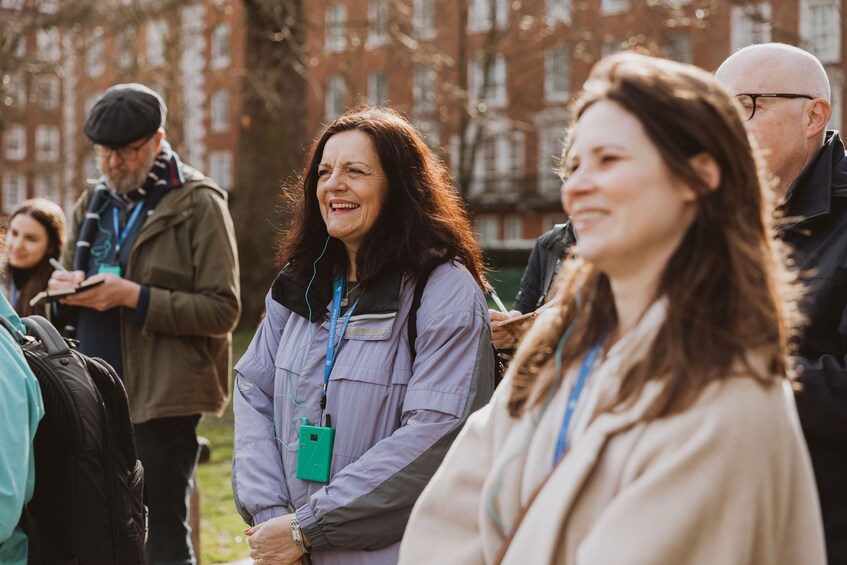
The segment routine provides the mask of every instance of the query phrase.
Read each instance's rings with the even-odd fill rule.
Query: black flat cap
[[[165,125],[167,110],[165,103],[157,93],[145,86],[137,83],[129,83],[112,86],[96,101],[89,113],[84,126],[84,134],[94,143],[111,147],[120,147],[153,135],[157,130]]]

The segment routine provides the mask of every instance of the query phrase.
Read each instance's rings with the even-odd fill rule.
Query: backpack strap
[[[411,307],[407,322],[408,339],[412,362],[416,359],[417,352],[415,344],[418,333],[417,328],[417,312],[420,306],[424,290],[428,279],[439,263],[432,263],[424,269],[416,281],[415,290]]]
[[[22,346],[28,342],[27,338],[19,329],[3,316],[0,316],[0,323],[11,335],[16,342],[17,343]]]
[[[22,321],[29,331],[36,335],[40,342],[41,341],[49,355],[66,355],[70,353],[70,349],[64,339],[55,327],[44,317],[38,315],[34,315],[22,319]]]

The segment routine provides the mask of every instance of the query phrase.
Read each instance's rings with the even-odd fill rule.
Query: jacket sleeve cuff
[[[314,513],[310,505],[307,504],[296,510],[295,514],[302,531],[309,543],[311,550],[318,551],[332,549],[333,547],[328,540],[317,522],[317,518]]]
[[[134,313],[133,322],[136,327],[143,327],[147,314],[149,308],[151,291],[149,285],[141,285],[139,297]]]
[[[273,518],[284,516],[290,513],[287,507],[283,506],[273,506],[257,512],[252,518],[252,523],[254,526],[267,521]]]

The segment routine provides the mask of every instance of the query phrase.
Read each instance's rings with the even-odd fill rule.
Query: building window
[[[759,3],[733,7],[731,17],[731,52],[752,44],[767,43],[771,41],[771,5],[767,3]]]
[[[481,245],[487,245],[499,242],[499,233],[498,218],[493,215],[478,215],[474,221],[476,234],[478,243]]]
[[[26,156],[26,128],[22,125],[10,125],[5,131],[3,137],[3,147],[4,155],[7,160],[23,160]]]
[[[27,46],[26,36],[22,36],[17,38],[17,42],[14,49],[14,56],[19,59],[26,58]]]
[[[368,99],[371,104],[376,105],[383,105],[387,103],[388,99],[388,85],[386,76],[383,71],[371,71],[368,76]]]
[[[26,199],[26,180],[23,174],[15,172],[5,172],[3,175],[3,208],[5,213],[9,213],[18,205]]]
[[[36,127],[35,137],[36,147],[36,157],[39,161],[52,162],[57,161],[59,156],[60,133],[58,127],[50,126],[40,125]]]
[[[167,34],[167,22],[161,18],[148,23],[147,30],[147,64],[151,67],[160,67],[164,65],[165,61]]]
[[[60,58],[60,36],[59,31],[55,28],[51,28],[46,30],[39,30],[36,35],[36,45],[37,57],[40,61],[47,62],[57,62]]]
[[[665,54],[668,58],[680,62],[692,64],[693,57],[692,53],[691,38],[690,34],[686,32],[671,33],[667,36],[665,44]]]
[[[331,120],[341,115],[344,111],[346,106],[345,102],[346,90],[344,79],[341,75],[331,75],[328,80],[325,103],[325,114],[327,119]]]
[[[602,42],[601,47],[601,57],[603,58],[619,52],[621,51],[622,47],[621,43],[618,41],[610,39],[607,39]]]
[[[431,112],[435,107],[435,71],[432,67],[420,65],[415,67],[413,81],[413,111],[418,112]]]
[[[546,16],[550,19],[567,23],[570,23],[571,19],[571,0],[546,0]]]
[[[601,0],[601,13],[605,15],[617,14],[628,11],[630,8],[630,0]]]
[[[830,102],[832,107],[832,111],[829,123],[829,129],[836,129],[841,131],[845,131],[845,125],[842,121],[842,98],[843,86],[838,82],[833,82],[831,88],[831,97]]]
[[[26,0],[3,0],[0,3],[0,7],[5,9],[16,10],[21,10],[24,6]]]
[[[413,28],[418,38],[432,38],[435,34],[435,0],[413,0]]]
[[[120,69],[128,69],[133,68],[136,64],[135,56],[136,52],[135,42],[136,36],[136,31],[134,27],[129,27],[122,30],[117,36],[117,64]]]
[[[102,27],[96,27],[88,41],[85,58],[87,76],[94,77],[100,76],[105,70],[103,42],[104,33]]]
[[[427,145],[434,149],[440,145],[440,135],[438,123],[437,121],[430,118],[415,118],[414,123]]]
[[[229,151],[213,151],[209,153],[209,175],[219,186],[225,190],[231,190],[233,187],[233,154]]]
[[[490,30],[494,24],[499,29],[505,28],[508,22],[508,14],[510,3],[506,0],[470,0],[468,18],[468,31],[473,32],[477,32]]]
[[[39,0],[38,4],[39,12],[47,14],[55,14],[58,9],[58,0]]]
[[[228,24],[222,23],[215,27],[211,36],[211,66],[216,69],[228,67],[230,64],[230,28]]]
[[[22,109],[27,103],[27,90],[24,78],[22,72],[15,75],[11,75],[11,82],[7,87],[7,96],[6,103]]]
[[[60,202],[59,185],[58,175],[38,174],[35,178],[35,182],[34,186],[35,192],[35,196],[50,199],[56,202]]]
[[[542,196],[553,197],[559,197],[562,183],[559,173],[564,142],[566,124],[562,122],[549,125],[543,128],[539,133],[539,162],[538,166],[539,192]]]
[[[522,217],[518,215],[508,215],[504,221],[504,235],[503,239],[506,241],[518,241],[523,239],[523,224]]]
[[[503,54],[492,57],[488,66],[488,72],[484,73],[484,59],[480,58],[473,62],[470,74],[471,92],[473,99],[484,99],[492,107],[500,107],[505,106],[507,102],[506,81],[506,62]]]
[[[59,80],[57,76],[53,75],[37,75],[34,80],[34,87],[36,100],[41,107],[48,110],[52,110],[58,108],[59,98]]]
[[[569,71],[570,53],[568,47],[559,47],[545,51],[544,72],[545,72],[544,79],[545,95],[548,100],[555,101],[567,100],[569,96]]]
[[[524,182],[524,145],[522,132],[506,130],[501,122],[500,127],[495,126],[492,131],[478,144],[474,169],[474,180],[471,187],[471,193],[479,195],[495,195],[511,197],[518,197],[521,193],[521,187]]]
[[[383,45],[388,40],[389,32],[389,7],[388,0],[370,0],[368,4],[368,13],[369,27],[367,40],[368,46],[374,46]]]
[[[800,9],[800,32],[807,48],[816,55],[822,63],[838,63],[840,59],[841,37],[841,27],[840,0],[801,0]]]
[[[326,6],[325,19],[326,32],[325,39],[325,48],[327,52],[334,52],[343,51],[346,46],[346,10],[345,6],[337,4]]]
[[[230,108],[229,91],[222,89],[214,92],[210,97],[211,115],[211,131],[217,133],[225,132],[229,131],[230,125]]]

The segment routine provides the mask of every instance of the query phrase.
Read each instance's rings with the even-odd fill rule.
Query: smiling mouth
[[[352,203],[331,203],[329,208],[333,211],[340,210],[350,210],[355,209],[360,207],[360,205]]]

